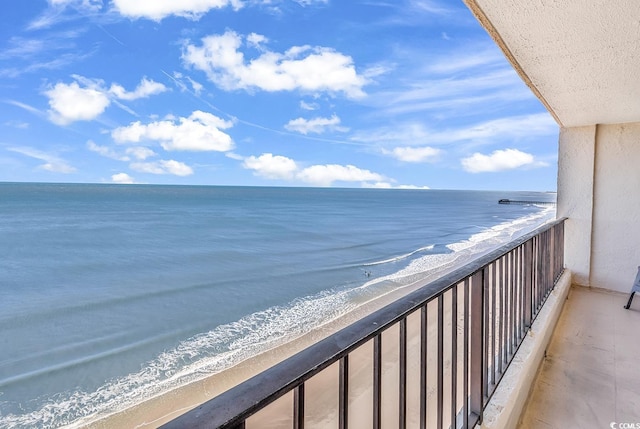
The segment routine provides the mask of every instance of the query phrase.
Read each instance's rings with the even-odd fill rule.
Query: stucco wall
[[[591,286],[629,292],[640,262],[640,123],[632,124],[598,125],[596,136],[596,150],[592,250]]]
[[[574,272],[574,282],[581,285],[629,292],[640,262],[640,123],[564,128],[560,132],[558,176],[558,217],[567,216],[566,233],[566,266]]]
[[[573,282],[587,287],[589,283],[591,264],[591,240],[593,206],[594,170],[596,126],[586,126],[584,127],[562,128],[560,132],[558,167],[558,202],[557,211],[558,217],[568,217],[565,227],[565,264],[573,273]]]

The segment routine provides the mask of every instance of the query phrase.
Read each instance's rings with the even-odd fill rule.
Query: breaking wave
[[[247,316],[190,338],[146,363],[140,371],[110,381],[95,391],[90,392],[82,391],[57,395],[49,399],[35,411],[19,415],[11,414],[0,416],[0,427],[5,428],[78,426],[117,410],[122,410],[183,385],[216,374],[260,353],[286,343],[322,325],[354,310],[364,303],[397,289],[457,267],[511,240],[532,230],[555,217],[554,208],[544,208],[538,213],[480,231],[465,240],[444,246],[441,253],[430,253],[439,250],[433,244],[402,255],[361,265],[367,267],[407,262],[402,268],[391,274],[369,279],[356,287],[343,290],[331,290],[303,298],[296,299],[285,306],[277,306]]]

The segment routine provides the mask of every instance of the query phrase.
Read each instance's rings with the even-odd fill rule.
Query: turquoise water
[[[501,198],[553,201],[556,194],[537,193],[404,190],[162,186],[126,185],[0,184],[0,427],[57,427],[88,415],[118,410],[159,392],[214,373],[352,309],[360,303],[407,284],[444,265],[459,265],[553,217],[553,211],[533,205],[498,205]]]

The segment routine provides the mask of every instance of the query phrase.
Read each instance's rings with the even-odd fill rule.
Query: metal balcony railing
[[[417,290],[358,321],[168,423],[163,428],[295,428],[335,428],[344,429],[394,427],[401,428],[470,428],[481,421],[483,411],[532,323],[564,269],[564,219],[560,219],[516,240]]]

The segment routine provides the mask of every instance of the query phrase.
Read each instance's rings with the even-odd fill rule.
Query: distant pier
[[[501,199],[497,202],[500,204],[519,204],[524,205],[528,204],[543,205],[556,205],[556,202],[544,201],[522,200]]]

